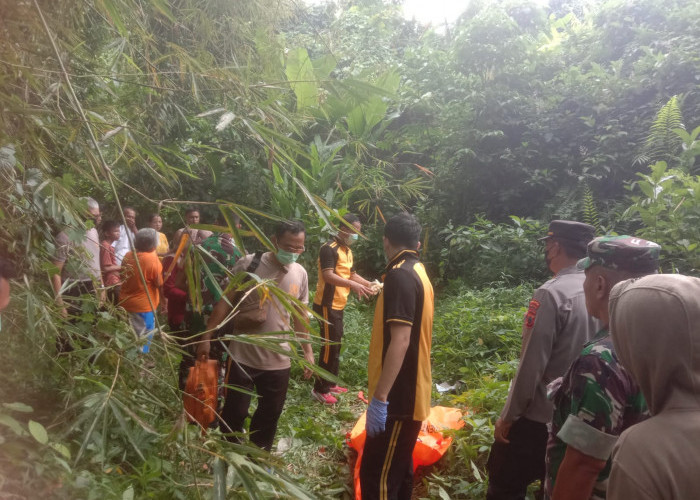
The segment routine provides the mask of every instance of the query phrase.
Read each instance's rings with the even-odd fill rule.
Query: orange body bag
[[[201,361],[197,360],[194,366],[190,368],[188,377],[185,388],[184,403],[184,407],[189,421],[198,423],[202,428],[202,433],[215,420],[217,407],[218,375],[218,362],[214,360]]]
[[[436,406],[431,408],[430,415],[422,424],[412,455],[414,472],[418,466],[432,465],[442,457],[452,442],[452,438],[443,436],[442,430],[451,429],[460,429],[465,425],[462,412],[456,408]],[[346,439],[348,445],[357,451],[358,455],[354,470],[355,500],[361,500],[360,480],[359,475],[363,450],[366,438],[366,412],[361,415],[353,429],[347,434]]]

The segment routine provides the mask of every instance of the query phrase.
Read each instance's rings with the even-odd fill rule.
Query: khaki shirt
[[[308,278],[306,270],[299,263],[293,263],[287,266],[282,266],[271,252],[267,252],[262,255],[260,263],[254,274],[263,279],[276,279],[278,288],[298,299],[304,304],[308,304]],[[263,370],[277,370],[289,368],[291,365],[289,356],[269,350],[259,346],[232,340],[230,344],[230,350],[235,361],[247,366]],[[277,298],[271,295],[271,301],[266,320],[263,324],[253,330],[235,333],[258,334],[269,332],[290,331],[294,328],[291,323],[290,313],[282,306]],[[244,272],[255,256],[252,254],[240,259],[232,268],[232,272]],[[279,345],[285,350],[290,351],[288,343],[284,342]],[[286,339],[290,335],[277,335],[272,338]],[[269,334],[263,338],[271,338]]]
[[[593,338],[598,328],[598,322],[587,314],[583,289],[584,273],[572,266],[562,270],[552,279],[548,281],[535,291],[524,319],[522,334],[523,338],[523,345],[519,367],[510,388],[506,404],[500,416],[505,422],[512,422],[521,417],[525,417],[536,422],[547,423],[551,421],[554,406],[547,397],[546,388],[548,383],[563,375],[580,352],[586,342]]]
[[[93,281],[99,284],[101,280],[101,272],[99,254],[99,250],[100,246],[98,234],[96,228],[92,228],[86,231],[84,238],[77,241],[71,241],[67,233],[63,231],[56,236],[56,252],[54,256],[55,261],[63,263],[61,277],[62,283],[67,280],[82,281]]]

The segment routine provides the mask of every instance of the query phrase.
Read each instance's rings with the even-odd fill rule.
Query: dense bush
[[[667,272],[677,272],[697,274],[700,270],[700,179],[695,175],[691,175],[679,169],[669,168],[665,161],[652,165],[650,174],[639,174],[639,179],[632,187],[635,193],[630,197],[633,203],[627,211],[627,216],[638,219],[642,224],[637,233],[640,236],[656,242],[662,245],[662,271]]]
[[[537,221],[511,216],[511,223],[495,223],[479,216],[475,222],[467,226],[455,226],[450,222],[439,232],[444,245],[439,249],[440,276],[444,279],[459,277],[475,285],[497,282],[519,283],[523,281],[544,279],[548,271],[544,262],[542,246],[538,239],[545,235],[547,226]]]

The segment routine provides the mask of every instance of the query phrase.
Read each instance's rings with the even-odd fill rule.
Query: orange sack
[[[207,360],[205,361],[197,360],[194,366],[190,368],[188,377],[185,388],[184,401],[184,407],[189,421],[198,423],[202,428],[202,433],[216,418],[217,401],[218,379],[218,362],[215,360]]]
[[[449,429],[460,429],[466,424],[462,419],[463,414],[459,409],[437,406],[432,408],[428,417],[422,424],[413,452],[413,463],[414,471],[419,466],[432,465],[442,457],[452,442],[452,438],[443,436],[442,430]],[[348,434],[346,438],[348,445],[357,451],[358,455],[354,470],[355,500],[361,500],[359,472],[366,435],[365,425],[366,419],[366,411],[360,417],[352,430]]]

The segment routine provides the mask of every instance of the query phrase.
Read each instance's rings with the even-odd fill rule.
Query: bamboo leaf
[[[236,206],[230,205],[231,210],[235,213],[240,217],[242,222],[248,227],[253,234],[269,251],[274,251],[275,247],[260,228],[252,221],[245,212]]]
[[[117,405],[111,399],[109,402],[109,407],[117,422],[121,428],[123,433],[127,438],[134,450],[139,456],[142,460],[146,460],[137,442],[137,440],[133,434]]]

